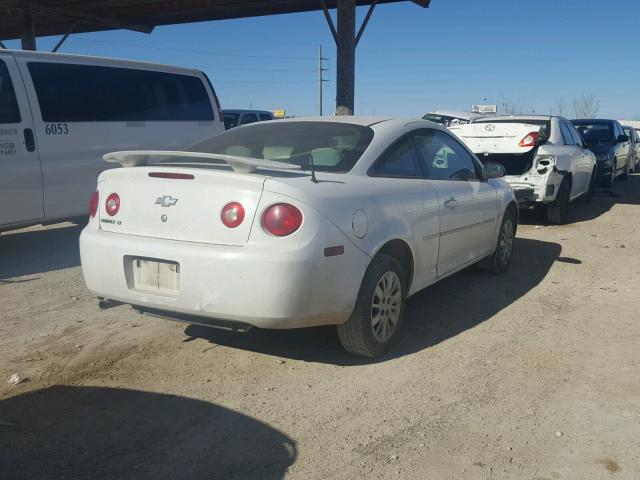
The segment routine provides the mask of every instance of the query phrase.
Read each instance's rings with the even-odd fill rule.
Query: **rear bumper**
[[[554,202],[560,185],[562,181],[563,176],[554,170],[544,174],[539,174],[533,170],[521,176],[507,176],[503,178],[512,186],[519,205],[524,206],[535,204],[548,204]]]
[[[344,323],[351,314],[363,276],[370,259],[358,249],[335,227],[329,227],[325,236],[307,243],[292,251],[278,251],[249,243],[243,248],[159,239],[104,232],[91,223],[83,231],[80,238],[80,250],[83,273],[88,289],[97,296],[159,313],[163,316],[184,320],[190,316],[238,322],[262,328],[292,328]],[[180,265],[180,291],[174,295],[137,290],[133,283],[126,263],[137,257],[141,257],[176,262]],[[325,247],[338,244],[344,245],[344,255],[326,258],[323,253]]]

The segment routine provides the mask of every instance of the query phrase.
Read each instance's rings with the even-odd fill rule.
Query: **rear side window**
[[[202,80],[194,76],[152,71],[111,67],[41,62],[29,62],[28,66],[38,99],[43,121],[48,122],[150,121],[209,121],[214,119],[214,115],[212,105]]]
[[[0,123],[4,124],[13,123],[20,123],[21,119],[13,85],[6,65],[3,61],[0,60]]]
[[[393,145],[377,160],[370,173],[376,176],[403,177],[423,177],[418,154],[409,137],[405,137]]]

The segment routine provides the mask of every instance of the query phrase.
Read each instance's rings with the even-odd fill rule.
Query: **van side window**
[[[20,123],[21,119],[18,104],[16,98],[14,88],[6,64],[0,60],[0,124],[16,123]]]
[[[48,122],[150,121],[209,121],[215,119],[209,96],[202,80],[196,76],[127,68],[43,62],[29,62],[28,66],[38,99],[43,121]]]

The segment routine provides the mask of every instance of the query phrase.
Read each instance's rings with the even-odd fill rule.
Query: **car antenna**
[[[315,172],[315,167],[313,158],[313,154],[310,153],[309,156],[309,160],[311,172],[311,181],[316,184],[319,183],[316,177]]]

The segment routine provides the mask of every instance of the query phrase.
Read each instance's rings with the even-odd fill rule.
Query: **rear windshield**
[[[304,169],[310,169],[312,161],[316,170],[340,173],[349,171],[355,164],[369,145],[373,137],[373,130],[368,127],[352,124],[333,122],[306,122],[286,122],[258,123],[233,129],[205,140],[189,148],[188,151],[223,154],[251,158],[272,160],[299,165]]]
[[[550,120],[532,119],[498,119],[500,120],[492,119],[488,119],[486,120],[482,119],[480,120],[473,120],[473,123],[512,123],[521,124],[534,125],[542,127],[540,131],[540,135],[544,140],[548,140],[550,136]]]
[[[609,143],[613,141],[613,129],[611,124],[605,123],[591,123],[584,122],[576,123],[574,122],[575,127],[577,128],[584,138],[587,143]]]

